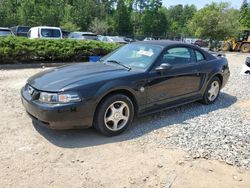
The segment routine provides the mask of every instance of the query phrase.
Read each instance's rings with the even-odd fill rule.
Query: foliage
[[[146,10],[142,18],[142,22],[145,24],[142,24],[142,31],[144,35],[153,36],[164,36],[168,25],[165,14],[159,11],[147,10]]]
[[[0,62],[3,63],[28,62],[41,61],[86,61],[89,55],[99,55],[103,56],[120,46],[116,44],[98,42],[100,41],[88,41],[69,39],[57,40],[39,39],[33,40],[25,38],[19,37],[9,37],[5,38],[0,38]]]
[[[200,38],[204,38],[212,40],[221,40],[228,36],[235,36],[238,32],[238,28],[240,28],[240,25],[238,19],[236,19],[240,13],[236,10],[231,8],[230,7],[228,3],[224,3],[216,4],[218,3],[213,3],[209,5],[208,5],[201,9],[197,12],[189,23],[188,27],[191,33],[194,33],[195,36]]]
[[[241,7],[240,12],[240,21],[242,25],[243,26],[247,29],[250,29],[250,3],[247,3],[247,0],[244,0]]]
[[[114,21],[115,25],[114,24],[115,30],[116,32],[121,35],[130,35],[132,32],[132,30],[130,18],[130,14],[127,7],[124,2],[123,0],[118,0],[116,13],[115,13],[114,17]]]
[[[101,20],[97,18],[95,18],[92,22],[89,28],[89,30],[95,33],[97,33],[103,35],[107,34],[108,31],[110,27],[108,23],[105,21]]]
[[[91,30],[99,34],[116,35],[124,35],[132,37],[139,37],[137,36],[150,37],[170,38],[193,37],[216,38],[222,40],[227,35],[233,35],[238,32],[238,28],[250,28],[250,5],[244,0],[240,11],[233,9],[227,4],[223,3],[219,4],[212,3],[198,11],[194,5],[178,5],[167,8],[162,5],[163,0],[0,0],[0,27],[9,27],[17,25],[40,26],[38,25],[59,26],[70,31],[86,31]]]
[[[170,24],[170,27],[169,32],[176,35],[176,34],[187,35],[189,34],[187,29],[187,25],[188,21],[192,19],[192,18],[196,12],[197,11],[195,6],[193,5],[184,5],[186,6],[181,5],[177,5],[175,6],[171,6],[169,9],[165,10],[166,15],[168,20]]]
[[[66,4],[64,8],[64,15],[63,13],[62,21],[60,23],[61,28],[62,28],[69,31],[79,31],[80,29],[80,28],[75,22],[74,24],[74,20],[71,15],[73,10],[73,6],[72,6],[68,4]]]

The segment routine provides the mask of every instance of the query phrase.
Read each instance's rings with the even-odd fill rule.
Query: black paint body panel
[[[78,127],[88,127],[92,126],[96,108],[102,99],[110,93],[117,92],[129,93],[133,98],[136,108],[137,115],[143,115],[148,113],[183,104],[201,99],[209,82],[215,75],[220,77],[222,82],[222,87],[224,87],[228,80],[230,74],[227,60],[222,57],[216,57],[201,49],[195,46],[181,43],[166,41],[151,41],[147,42],[137,42],[162,46],[162,51],[174,47],[188,47],[199,51],[205,56],[206,60],[178,67],[174,67],[163,74],[155,71],[155,67],[159,65],[158,58],[151,67],[146,70],[133,69],[129,71],[118,65],[98,63],[84,63],[74,64],[48,70],[37,74],[28,79],[27,84],[38,91],[53,92],[57,93],[70,91],[77,92],[83,100],[77,103],[61,104],[43,104],[38,100],[34,100],[30,97],[26,87],[23,87],[21,92],[23,104],[29,114],[33,118],[42,122],[52,128],[57,129],[66,129]]]

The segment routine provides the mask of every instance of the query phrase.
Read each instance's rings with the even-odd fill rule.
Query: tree
[[[80,30],[80,27],[75,24],[72,15],[73,9],[72,11],[73,7],[73,6],[69,4],[66,4],[64,8],[64,12],[62,18],[61,17],[62,21],[60,22],[60,26],[64,29],[68,31],[76,31]]]
[[[230,36],[234,36],[238,31],[237,28],[239,28],[240,24],[239,25],[238,17],[239,11],[231,8],[230,7],[228,3],[224,3],[216,4],[218,3],[213,3],[209,5],[208,5],[201,9],[197,12],[189,23],[188,25],[189,31],[195,35],[196,37],[209,39],[212,40],[222,40],[226,37]]]
[[[250,4],[246,2],[248,1],[246,0],[244,0],[241,7],[240,12],[240,22],[244,28],[245,26],[248,30],[250,27]]]
[[[92,0],[74,0],[73,3],[72,16],[75,24],[81,28],[81,30],[86,31],[89,27],[91,22],[94,18],[96,13],[97,4]]]
[[[118,0],[117,7],[116,11],[114,15],[114,27],[116,32],[120,35],[128,35],[132,34],[132,28],[130,14],[127,7],[124,2],[123,0]]]
[[[98,34],[103,35],[107,34],[108,31],[110,27],[106,21],[101,20],[97,18],[95,18],[92,22],[89,29],[91,31]]]
[[[9,27],[15,25],[19,22],[17,12],[17,8],[19,5],[20,4],[19,1],[15,0],[0,0],[0,26]]]
[[[159,37],[164,36],[168,27],[168,23],[165,15],[163,9],[161,9],[162,3],[161,5],[161,1],[151,1],[151,4],[148,4],[148,6],[146,10],[143,13],[141,24],[142,33],[145,35],[148,35],[154,37]]]
[[[51,1],[45,0],[46,1],[28,0],[22,0],[18,9],[19,21],[19,23],[23,25],[36,26],[41,25],[58,26],[60,25],[61,19],[63,14],[64,6],[63,0],[55,0]]]
[[[167,21],[165,15],[161,12],[153,12],[149,10],[146,10],[144,14],[142,20],[142,31],[144,35],[148,35],[154,37],[160,37],[164,35],[165,35],[167,27]]]
[[[170,31],[169,29],[170,34],[176,37],[179,35],[188,35],[189,33],[188,34],[187,24],[192,18],[196,12],[197,10],[195,6],[193,5],[184,5],[186,6],[180,5],[175,5],[177,6],[172,6],[168,9],[165,8],[164,11],[170,24]]]

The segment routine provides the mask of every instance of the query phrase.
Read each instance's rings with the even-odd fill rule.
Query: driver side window
[[[165,51],[162,58],[161,63],[168,63],[174,66],[177,65],[183,65],[188,64],[193,62],[193,61],[191,53],[191,49],[189,49],[185,47],[176,47],[169,49]]]

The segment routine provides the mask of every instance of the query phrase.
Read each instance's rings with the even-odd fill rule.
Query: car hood
[[[28,84],[35,88],[39,90],[44,91],[56,92],[61,90],[65,87],[76,82],[84,80],[92,82],[96,80],[96,81],[111,78],[113,74],[127,73],[129,72],[125,69],[118,66],[100,63],[78,63],[76,64],[67,65],[60,67],[56,68],[47,70],[39,73],[35,75],[28,79]]]

